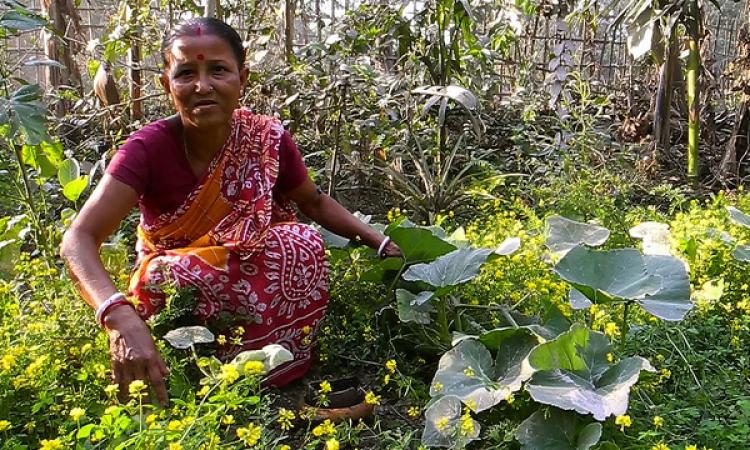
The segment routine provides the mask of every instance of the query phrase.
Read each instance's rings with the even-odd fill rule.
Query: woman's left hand
[[[399,257],[403,258],[403,254],[400,248],[394,241],[390,240],[386,245],[383,250],[381,254],[381,258],[394,257]]]

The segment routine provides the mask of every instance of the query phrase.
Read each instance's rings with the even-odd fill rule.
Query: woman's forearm
[[[384,238],[383,234],[365,224],[335,200],[327,195],[321,194],[314,201],[299,205],[300,211],[308,217],[328,230],[336,234],[367,245],[373,248],[377,249]]]
[[[92,236],[72,229],[65,234],[61,248],[61,255],[66,263],[70,274],[84,299],[94,310],[105,300],[118,290],[105,268],[99,256],[99,245]]]

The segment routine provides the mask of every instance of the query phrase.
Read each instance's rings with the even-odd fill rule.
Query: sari
[[[314,228],[298,222],[289,201],[282,196],[274,196],[273,189],[278,176],[279,146],[284,127],[274,118],[252,114],[249,110],[239,109],[233,113],[230,137],[212,161],[204,177],[177,209],[148,220],[142,216],[138,229],[137,260],[129,289],[131,296],[137,299],[136,312],[145,319],[160,311],[165,305],[165,284],[174,283],[180,288],[193,288],[197,300],[193,313],[200,323],[209,323],[221,317],[234,317],[234,339],[218,346],[220,357],[227,359],[244,350],[257,349],[272,343],[281,344],[293,354],[294,360],[274,370],[267,379],[270,384],[282,386],[304,375],[310,366],[313,342],[328,303],[328,269],[322,237]],[[211,331],[233,333],[228,329]]]

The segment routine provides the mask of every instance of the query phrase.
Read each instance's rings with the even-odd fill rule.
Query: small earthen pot
[[[361,420],[372,416],[375,406],[365,403],[365,393],[357,378],[352,377],[330,381],[331,387],[331,392],[327,393],[328,405],[324,407],[316,407],[318,393],[322,379],[308,384],[303,409],[314,411],[313,421],[323,421],[328,419],[335,423],[348,420]]]

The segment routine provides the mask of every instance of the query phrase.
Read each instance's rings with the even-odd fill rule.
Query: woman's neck
[[[229,136],[231,131],[230,123],[223,127],[215,127],[207,130],[189,126],[183,122],[182,134],[184,139],[185,151],[189,160],[195,160],[198,162],[204,162],[211,161],[216,153],[222,148]]]

